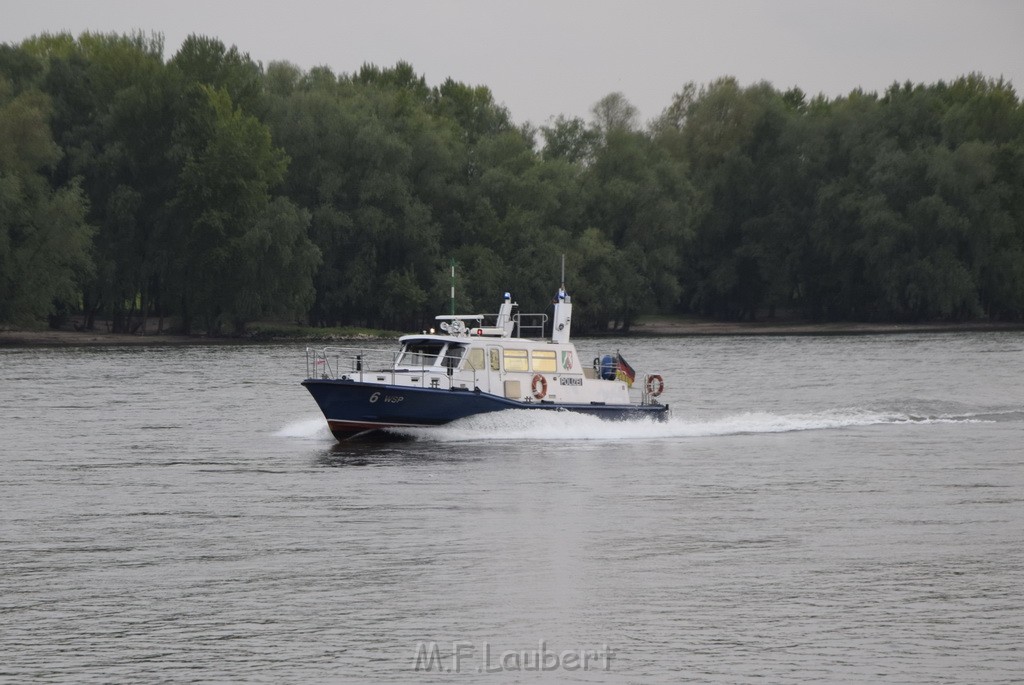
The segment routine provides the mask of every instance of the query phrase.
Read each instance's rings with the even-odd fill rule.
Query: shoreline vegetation
[[[519,303],[547,302],[558,285],[559,256],[566,255],[564,278],[580,308],[572,322],[577,334],[654,334],[884,332],[907,330],[910,321],[934,331],[936,322],[1024,321],[1024,105],[1010,81],[972,72],[932,83],[895,82],[882,92],[854,91],[834,97],[723,76],[709,83],[683,82],[659,116],[645,123],[623,93],[611,92],[593,105],[590,118],[558,116],[543,125],[519,123],[488,87],[447,80],[432,85],[407,62],[340,73],[277,61],[265,65],[214,37],[190,35],[169,59],[161,34],[42,34],[0,49],[0,326],[27,328],[84,318],[87,329],[132,335],[143,321],[174,321],[175,332],[243,339],[256,322],[303,322],[320,338],[320,326],[408,331],[448,304],[454,286],[458,311],[488,311],[498,293],[511,292]],[[655,314],[700,322],[663,328],[649,321]],[[789,323],[791,318],[807,322],[880,322],[872,326]]]
[[[628,334],[612,330],[605,334],[590,334],[577,337],[600,337],[613,336],[638,337],[813,336],[883,335],[925,333],[1024,331],[1024,323],[980,321],[966,322],[895,323],[873,322],[812,322],[797,320],[770,320],[754,322],[735,322],[658,316],[637,320]],[[404,334],[393,331],[348,328],[319,329],[290,325],[275,325],[264,328],[257,327],[243,336],[168,333],[126,334],[109,332],[105,330],[39,329],[0,329],[0,347],[47,347],[150,345],[196,345],[286,343],[327,344],[377,340],[393,340]]]

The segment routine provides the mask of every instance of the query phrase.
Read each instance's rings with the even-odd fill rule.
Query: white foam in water
[[[528,440],[547,441],[557,439],[601,441],[721,436],[728,435],[787,432],[889,424],[971,422],[977,421],[968,417],[917,417],[909,414],[849,409],[782,415],[760,412],[751,412],[713,419],[702,419],[674,417],[664,422],[647,419],[624,421],[606,421],[593,416],[552,411],[511,410],[469,417],[446,425],[432,428],[393,430],[392,432],[420,439],[447,442],[475,441],[484,439],[521,441]]]
[[[289,423],[274,433],[273,435],[277,437],[281,437],[311,439],[321,440],[326,439],[334,440],[323,417],[319,415],[315,417],[296,420]]]
[[[390,429],[392,434],[439,442],[457,442],[487,440],[544,441],[559,439],[605,441],[719,436],[745,434],[774,433],[889,424],[912,424],[979,422],[983,420],[967,416],[920,416],[898,412],[881,412],[858,409],[837,409],[819,412],[778,415],[766,412],[750,412],[713,419],[674,417],[662,422],[647,418],[627,421],[607,421],[593,416],[557,411],[509,410],[470,417],[441,426],[426,428]],[[313,440],[334,440],[322,416],[292,421],[273,434],[278,437],[297,438]]]

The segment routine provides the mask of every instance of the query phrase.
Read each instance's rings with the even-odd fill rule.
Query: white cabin
[[[366,380],[404,385],[466,388],[525,402],[630,404],[629,388],[623,380],[601,380],[592,360],[581,358],[570,338],[572,304],[570,297],[560,290],[555,302],[551,339],[512,337],[516,329],[542,331],[547,319],[545,314],[516,314],[517,306],[507,295],[492,323],[484,325],[485,315],[453,315],[437,316],[444,334],[427,333],[403,336],[400,340],[402,348],[394,362],[392,378],[370,378]]]

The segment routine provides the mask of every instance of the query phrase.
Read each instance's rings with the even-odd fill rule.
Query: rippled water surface
[[[577,341],[585,358],[619,348],[636,369],[664,374],[673,415],[668,423],[604,423],[589,417],[511,412],[481,417],[433,430],[407,431],[399,442],[336,445],[303,387],[304,357],[300,346],[0,349],[0,680],[77,682],[536,682],[1013,682],[1024,678],[1024,336],[1020,332],[847,337],[707,338]]]

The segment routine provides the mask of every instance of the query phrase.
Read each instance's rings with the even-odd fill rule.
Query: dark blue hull
[[[327,420],[330,429],[337,439],[344,440],[369,431],[395,427],[417,427],[441,425],[464,417],[509,409],[560,410],[593,415],[612,420],[624,420],[647,417],[663,420],[668,417],[668,406],[659,404],[641,405],[565,404],[549,402],[521,402],[473,390],[425,388],[354,382],[350,380],[320,379],[311,378],[302,382],[314,398]]]

